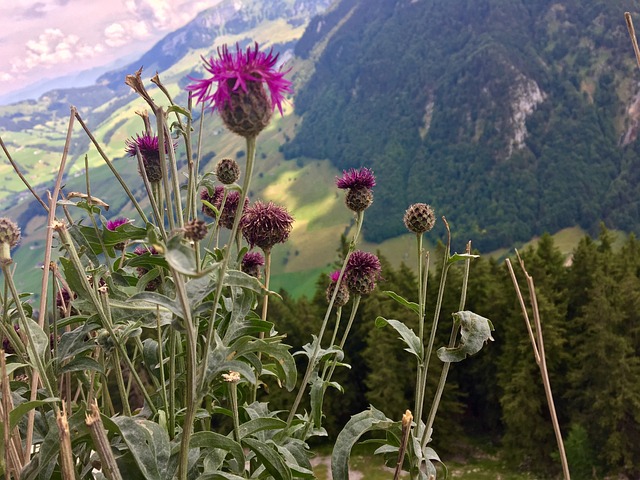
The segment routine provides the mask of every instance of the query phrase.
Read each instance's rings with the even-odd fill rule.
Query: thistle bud
[[[21,237],[20,233],[20,229],[16,223],[7,218],[0,218],[0,263],[7,265],[12,262],[10,252],[11,248],[15,247],[19,242]]]
[[[404,214],[404,224],[409,231],[419,234],[421,234],[431,230],[435,223],[435,215],[431,206],[423,203],[417,203],[410,206]]]
[[[238,163],[232,159],[226,158],[219,161],[216,166],[216,171],[215,173],[218,180],[223,184],[228,185],[232,184],[237,181],[240,175],[240,169]]]
[[[208,232],[206,224],[203,220],[194,219],[187,223],[184,227],[184,236],[187,240],[194,241],[198,241],[203,240],[206,236]]]

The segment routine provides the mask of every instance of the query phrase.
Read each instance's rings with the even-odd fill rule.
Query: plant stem
[[[196,412],[198,399],[196,394],[197,346],[197,332],[192,320],[191,309],[187,295],[184,281],[182,275],[171,267],[172,274],[176,288],[177,296],[182,308],[187,350],[186,387],[186,400],[185,411],[180,448],[178,470],[178,478],[181,480],[186,480],[188,472],[189,444]]]
[[[428,432],[432,429],[446,382],[451,362],[444,362],[439,382],[429,413],[426,425],[421,440],[421,447],[424,448],[429,440],[429,436]],[[465,264],[461,294],[458,311],[463,311],[465,307],[471,258],[467,257]],[[451,332],[448,347],[453,348],[455,347],[459,326],[458,322],[454,321]],[[470,255],[471,251],[471,242],[469,241],[466,248],[466,254]]]
[[[266,323],[268,310],[269,289],[271,269],[271,248],[266,249],[268,250],[264,250],[265,264],[265,279],[264,286],[266,291],[264,295],[263,300],[261,315],[261,320]],[[251,403],[255,402],[257,398],[258,383],[257,380],[253,388],[251,399]],[[260,341],[264,339],[265,335],[262,330],[259,334]],[[261,361],[262,352],[258,352],[258,360]]]
[[[417,426],[422,420],[422,415],[424,404],[424,396],[426,389],[428,374],[429,362],[431,357],[441,311],[443,298],[446,284],[446,280],[449,267],[450,249],[451,238],[450,233],[449,226],[444,217],[442,217],[448,233],[448,241],[443,256],[443,263],[438,294],[429,340],[423,361],[423,369],[421,382],[417,387],[421,389],[420,396],[420,401],[417,406],[416,419]],[[422,434],[429,436],[428,432]]]
[[[256,144],[256,137],[246,137],[247,156],[247,160],[243,185],[238,205],[229,239],[229,244],[224,256],[218,272],[218,282],[215,293],[213,306],[210,318],[206,341],[203,351],[203,359],[200,374],[200,391],[204,391],[206,380],[206,374],[208,367],[208,359],[214,335],[215,327],[215,322],[224,284],[224,277],[226,273],[231,255],[231,243],[236,235],[244,208],[244,204],[248,194],[252,175],[255,158]]]

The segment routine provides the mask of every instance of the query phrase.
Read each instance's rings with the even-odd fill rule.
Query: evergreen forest
[[[597,239],[584,237],[574,251],[570,265],[546,234],[537,245],[520,253],[535,282],[544,335],[548,369],[572,475],[577,480],[620,474],[636,479],[640,473],[640,355],[640,329],[637,313],[640,308],[640,240],[631,235],[619,249],[613,247],[615,236],[603,227]],[[560,474],[557,449],[542,384],[515,291],[504,262],[480,257],[471,263],[467,308],[492,319],[495,326],[494,341],[450,372],[442,406],[434,428],[434,445],[446,464],[447,452],[481,449],[499,449],[514,469],[533,472],[542,479]],[[376,315],[399,319],[416,329],[414,317],[383,292],[390,289],[408,299],[415,298],[417,286],[414,272],[404,264],[395,268],[383,260],[383,280],[374,293],[364,299],[345,349],[345,361],[352,369],[342,369],[336,377],[345,393],[330,389],[325,400],[326,424],[330,443],[351,416],[371,404],[398,417],[412,404],[415,366],[392,328],[375,328]],[[319,282],[315,297],[295,300],[282,291],[283,301],[274,301],[270,315],[279,330],[287,333],[289,343],[297,347],[307,342],[326,306],[325,289],[328,280]],[[450,327],[445,316],[458,310],[461,271],[450,270],[437,345],[446,345]],[[276,405],[288,403],[277,386],[263,399]],[[435,358],[431,372],[431,389],[437,385],[441,363]],[[428,280],[434,297],[439,278],[435,270]]]

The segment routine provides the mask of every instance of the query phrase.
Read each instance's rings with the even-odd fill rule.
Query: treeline
[[[543,233],[577,225],[596,235],[600,219],[611,228],[640,232],[637,199],[639,184],[637,171],[632,166],[640,148],[636,140],[623,147],[620,138],[629,128],[628,108],[637,89],[629,81],[638,75],[622,13],[638,6],[626,0],[613,12],[608,1],[572,0],[560,3],[547,1],[451,0],[409,2],[394,0],[343,0],[303,36],[295,52],[304,57],[332,31],[309,80],[296,94],[296,112],[304,117],[294,139],[282,148],[287,158],[328,158],[340,169],[364,166],[372,168],[377,175],[376,200],[369,211],[364,233],[368,239],[378,242],[405,232],[400,218],[407,206],[428,196],[436,211],[447,211],[462,241],[470,237],[483,252],[505,247]],[[534,103],[533,84],[541,91],[535,111],[526,118],[527,135],[521,149],[514,142],[519,128],[515,119],[525,104]],[[338,13],[342,13],[344,24],[339,27]]]
[[[612,234],[603,228],[597,241],[585,236],[575,250],[570,262],[559,252],[550,236],[543,236],[537,246],[520,253],[529,272],[534,278],[543,327],[548,369],[574,480],[621,473],[637,479],[640,471],[640,241],[631,235],[621,248],[614,251]],[[434,430],[433,447],[445,458],[454,452],[465,454],[465,446],[483,442],[499,449],[512,466],[544,476],[558,475],[560,464],[543,388],[513,285],[503,262],[480,258],[472,261],[466,308],[491,319],[495,327],[494,340],[477,355],[453,366]],[[336,377],[345,392],[330,391],[324,403],[330,443],[349,418],[372,404],[395,420],[414,405],[415,364],[391,328],[375,328],[374,321],[378,315],[402,320],[417,331],[416,318],[382,292],[389,289],[409,299],[416,299],[417,284],[413,271],[404,264],[396,268],[383,261],[383,281],[376,292],[363,301],[344,352],[351,369],[342,369]],[[296,349],[310,341],[326,310],[325,281],[319,282],[315,298],[295,300],[283,293],[284,301],[271,303],[270,318]],[[435,346],[446,345],[450,332],[449,314],[458,310],[462,271],[451,269]],[[436,271],[429,279],[430,298],[426,316],[429,329],[440,275]],[[274,385],[263,400],[279,405],[285,394]],[[431,391],[439,379],[441,363],[436,359],[430,367]],[[432,258],[442,258],[439,251]]]

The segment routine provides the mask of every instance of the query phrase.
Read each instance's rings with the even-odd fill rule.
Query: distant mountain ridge
[[[162,71],[171,67],[189,50],[210,47],[218,36],[226,34],[239,34],[254,27],[263,21],[283,18],[292,23],[304,24],[312,17],[323,11],[333,0],[263,0],[256,2],[246,1],[225,1],[200,13],[196,18],[183,27],[167,35],[136,61],[120,69],[106,73],[97,79],[98,83],[107,85],[112,89],[122,89],[122,79],[126,74],[136,70],[143,65],[147,71]]]

